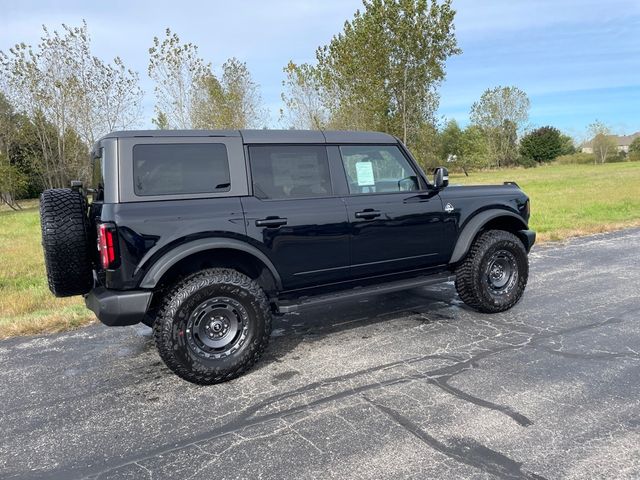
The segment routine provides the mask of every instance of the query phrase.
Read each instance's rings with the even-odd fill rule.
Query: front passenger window
[[[387,193],[409,191],[416,191],[420,189],[417,174],[397,146],[391,145],[341,146],[340,150],[349,186],[349,193],[354,194]]]

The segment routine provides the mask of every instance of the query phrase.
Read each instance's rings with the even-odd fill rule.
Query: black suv
[[[391,135],[372,132],[235,130],[231,131],[128,131],[109,134],[96,143],[93,153],[93,185],[88,190],[75,181],[70,189],[46,190],[41,197],[41,217],[44,253],[50,290],[57,296],[85,295],[86,305],[108,326],[130,325],[142,322],[152,327],[159,353],[169,368],[186,380],[208,385],[237,377],[253,365],[265,349],[270,335],[272,315],[292,312],[300,307],[456,279],[457,293],[466,304],[480,312],[499,312],[511,308],[522,296],[528,277],[528,254],[536,235],[528,229],[529,199],[514,182],[493,186],[448,186],[447,170],[439,167],[430,182],[402,143]]]

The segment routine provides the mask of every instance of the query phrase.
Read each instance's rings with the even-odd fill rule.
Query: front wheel
[[[521,241],[512,233],[500,230],[489,230],[480,234],[471,247],[469,252],[462,263],[457,267],[455,284],[459,297],[470,307],[481,312],[488,313],[502,312],[511,308],[520,300],[526,286],[528,278],[528,260],[527,253]]]
[[[271,314],[266,295],[257,283],[237,271],[228,269],[207,269],[192,275],[177,284],[167,296],[154,324],[154,337],[160,356],[168,367],[179,376],[188,381],[199,384],[215,384],[237,377],[250,368],[258,359],[267,345],[271,330]]]

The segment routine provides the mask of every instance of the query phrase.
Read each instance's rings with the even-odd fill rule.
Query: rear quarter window
[[[224,144],[197,143],[191,144],[138,144],[133,147],[133,171],[134,191],[136,195],[142,196],[215,193],[229,191],[231,187],[227,150]]]

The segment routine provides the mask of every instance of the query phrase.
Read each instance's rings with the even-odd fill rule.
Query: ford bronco
[[[130,325],[142,322],[152,327],[159,354],[171,370],[188,381],[208,385],[236,377],[251,367],[265,350],[270,336],[272,315],[285,314],[308,306],[453,280],[460,299],[477,311],[489,313],[508,310],[521,298],[528,279],[528,253],[536,237],[528,227],[530,200],[514,182],[491,186],[449,186],[447,169],[438,167],[429,180],[405,146],[394,136],[375,132],[233,130],[225,131],[127,131],[111,133],[97,142],[93,151],[93,182],[87,188],[75,181],[70,188],[44,191],[40,204],[43,244],[49,287],[56,296],[83,295],[87,306],[108,326]]]

